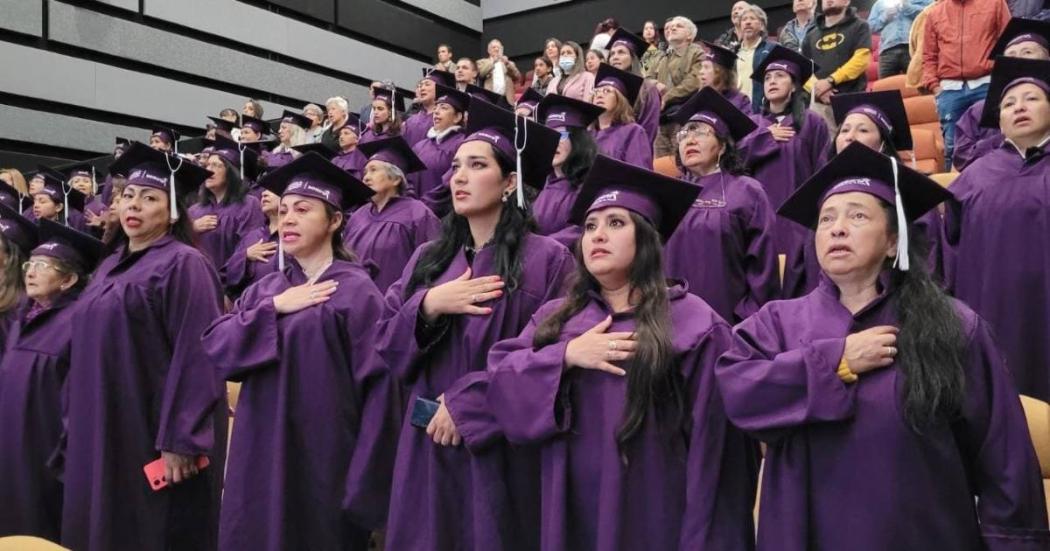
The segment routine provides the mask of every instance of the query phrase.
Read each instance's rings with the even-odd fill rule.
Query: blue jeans
[[[989,85],[985,84],[975,88],[964,87],[960,90],[942,90],[936,97],[936,104],[945,145],[946,172],[951,170],[951,161],[954,145],[955,126],[956,122],[970,106],[986,97]]]

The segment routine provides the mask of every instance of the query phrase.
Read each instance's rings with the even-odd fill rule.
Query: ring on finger
[[[614,351],[618,349],[618,344],[616,340],[611,340],[609,341],[608,342],[608,349]]]
[[[310,291],[309,296],[310,299],[314,299],[316,298],[316,294],[314,291]]]
[[[471,304],[479,302],[478,301],[478,297],[475,293],[475,295],[471,295],[470,300]]]

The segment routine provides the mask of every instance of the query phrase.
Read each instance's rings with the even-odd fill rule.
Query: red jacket
[[[991,74],[993,63],[988,57],[995,43],[1004,30],[1011,16],[1004,0],[942,0],[930,8],[925,25],[925,36],[922,67],[923,71],[922,86],[932,91],[942,79],[970,80]]]

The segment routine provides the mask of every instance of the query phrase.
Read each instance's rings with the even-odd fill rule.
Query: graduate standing
[[[758,66],[752,77],[762,83],[765,96],[763,112],[752,116],[760,128],[740,142],[740,153],[755,179],[762,184],[771,204],[780,205],[823,164],[830,139],[828,129],[822,117],[806,107],[803,86],[813,73],[813,62],[794,51],[775,45],[772,50]],[[774,223],[775,253],[787,256],[784,280],[801,277],[787,270],[800,268],[803,263],[792,255],[798,255],[807,236],[805,231],[789,221],[779,219]]]
[[[410,116],[406,117],[402,124],[401,134],[409,145],[413,146],[418,142],[426,138],[429,130],[434,126],[433,114],[438,96],[436,85],[440,85],[450,88],[456,88],[455,74],[438,69],[428,68],[423,68],[423,77],[417,86],[415,103],[419,106],[418,111]]]
[[[707,41],[701,41],[706,51],[702,59],[699,76],[701,87],[710,86],[723,95],[736,108],[747,114],[752,114],[752,103],[750,98],[740,92],[738,85],[738,78],[736,70],[737,55],[734,51]]]
[[[1050,400],[1050,342],[1046,337],[1050,323],[1050,296],[1046,293],[1050,263],[1050,242],[1043,238],[1050,230],[1047,214],[1050,204],[1050,61],[998,58],[981,123],[988,127],[999,126],[1006,140],[998,148],[973,162],[955,181],[950,188],[957,202],[949,203],[945,218],[949,266],[946,270],[950,290],[989,322],[1006,357],[1006,366],[1012,372],[1021,393],[1046,401]]]
[[[43,184],[36,193],[31,193],[33,198],[32,215],[31,220],[48,220],[65,225],[80,231],[87,231],[87,226],[83,213],[86,197],[81,193],[65,183],[65,175],[50,170],[40,172],[43,179]]]
[[[110,169],[128,176],[119,206],[120,230],[108,246],[113,252],[101,262],[74,310],[70,361],[61,543],[74,550],[97,551],[172,549],[214,550],[227,426],[223,382],[201,347],[200,334],[221,312],[221,288],[210,261],[191,244],[192,228],[181,197],[198,189],[210,172],[188,162],[135,143]],[[144,475],[143,467],[159,458],[164,462],[169,487],[153,492]],[[198,466],[201,456],[210,457],[210,465],[202,470]]]
[[[447,180],[453,156],[466,136],[463,130],[465,123],[464,118],[471,100],[469,94],[441,85],[435,85],[437,97],[431,117],[433,125],[428,129],[424,138],[416,143],[407,142],[426,168],[407,177],[412,195],[420,200],[431,209],[439,219],[451,210],[451,197]]]
[[[306,132],[312,123],[309,118],[303,115],[285,110],[278,125],[277,135],[278,143],[271,150],[262,152],[261,160],[267,171],[272,171],[292,161],[298,156],[293,148],[309,142]]]
[[[262,214],[266,218],[266,223],[246,233],[241,239],[236,248],[219,271],[220,279],[228,297],[237,298],[246,288],[266,275],[277,270],[277,261],[278,245],[277,240],[279,197],[263,188],[259,199]]]
[[[281,197],[279,231],[287,266],[281,271],[269,274],[246,290],[231,312],[216,321],[203,333],[203,347],[225,379],[242,383],[223,494],[219,546],[220,550],[367,549],[370,531],[383,528],[400,413],[397,386],[372,350],[384,301],[369,276],[342,245],[340,234],[346,209],[365,201],[372,193],[366,186],[316,153],[308,153],[263,178],[259,184]],[[347,512],[342,511],[345,490]]]
[[[395,88],[377,87],[374,91],[374,97],[370,114],[370,119],[360,136],[359,143],[361,144],[383,138],[400,135],[404,108],[404,97]]]
[[[347,115],[348,121],[344,126],[340,127],[337,134],[339,150],[331,160],[335,164],[356,178],[361,179],[367,158],[358,149],[360,133],[360,118],[355,112]]]
[[[716,375],[730,420],[767,443],[759,514],[758,549],[780,551],[831,550],[883,551],[889,549],[1015,550],[1046,549],[1050,542],[1042,480],[1015,385],[1003,364],[988,324],[962,303],[949,298],[925,271],[922,257],[911,248],[909,223],[950,196],[935,182],[858,142],[848,147],[802,186],[779,211],[802,226],[816,228],[815,244],[823,274],[819,288],[800,299],[772,302],[735,328],[734,348],[718,361]]]
[[[62,486],[59,473],[51,468],[61,469],[61,465],[49,465],[49,460],[59,445],[63,427],[63,387],[69,368],[69,349],[73,330],[72,317],[73,305],[103,251],[103,244],[92,237],[48,220],[40,221],[38,230],[7,207],[0,207],[0,217],[18,223],[27,232],[35,229],[40,244],[33,249],[24,273],[28,300],[20,307],[5,347],[6,352],[0,362],[0,468],[10,475],[0,478],[0,499],[6,504],[0,511],[0,535],[33,535],[57,542],[61,536]]]
[[[84,195],[86,203],[82,211],[85,226],[93,236],[101,236],[104,223],[106,206],[103,202],[99,193],[100,189],[97,182],[94,167],[87,163],[79,163],[64,169],[67,185]]]
[[[529,548],[538,527],[538,467],[535,454],[527,449],[507,450],[500,446],[468,451],[449,429],[449,411],[462,401],[465,409],[485,394],[469,392],[472,376],[483,376],[489,347],[499,340],[519,334],[538,307],[561,293],[562,282],[574,265],[570,252],[557,242],[528,232],[522,184],[538,185],[549,174],[558,134],[483,101],[471,101],[468,136],[455,155],[451,180],[454,211],[444,219],[441,237],[417,249],[398,281],[386,292],[387,308],[377,349],[409,391],[408,412],[401,431],[391,498],[387,545],[391,549],[475,550]],[[425,429],[411,423],[411,414],[418,398],[443,402]],[[522,153],[522,175],[516,171],[515,135]],[[456,418],[456,424],[473,421],[475,416]],[[485,418],[484,408],[475,417]]]
[[[597,154],[598,148],[591,133],[587,129],[604,110],[599,106],[557,94],[549,94],[540,101],[537,110],[537,120],[560,133],[560,141],[552,162],[553,172],[548,178],[532,206],[538,234],[549,236],[571,249],[576,246],[581,230],[579,226],[570,222],[571,208],[579,193],[581,185]]]
[[[608,63],[613,67],[639,76],[644,77],[641,64],[641,56],[648,48],[648,43],[642,38],[622,28],[618,28],[612,35],[609,41],[608,53]],[[633,105],[636,121],[646,132],[650,144],[658,137],[661,99],[661,94],[654,79],[644,79],[636,100]]]
[[[683,179],[700,188],[700,194],[687,211],[676,233],[666,244],[664,256],[667,273],[688,283],[688,291],[702,298],[725,320],[735,323],[748,317],[768,301],[780,297],[779,265],[774,246],[775,211],[760,183],[744,175],[735,144],[757,128],[753,121],[712,88],[703,88],[679,108],[676,121],[681,127],[676,137],[678,151],[677,160],[684,173]]]
[[[519,336],[496,344],[489,355],[488,405],[510,442],[540,445],[542,482],[541,550],[717,549],[723,551],[754,549],[752,510],[758,472],[759,448],[727,421],[714,378],[714,362],[731,345],[731,327],[712,309],[679,282],[664,277],[660,242],[669,239],[699,193],[698,187],[599,156],[573,208],[573,221],[585,227],[576,251],[577,276],[566,297],[544,304]],[[478,445],[478,435],[460,426],[468,445]]]
[[[266,221],[259,200],[255,196],[249,195],[242,174],[253,173],[256,159],[254,151],[247,149],[241,151],[238,144],[220,136],[214,141],[204,166],[211,174],[198,191],[197,203],[189,208],[198,247],[211,261],[216,270],[222,269],[244,236],[265,225]]]
[[[651,169],[653,165],[653,143],[644,129],[635,120],[634,105],[644,80],[640,76],[620,70],[603,63],[596,72],[592,103],[603,108],[603,112],[593,126],[594,138],[602,155],[647,169]]]

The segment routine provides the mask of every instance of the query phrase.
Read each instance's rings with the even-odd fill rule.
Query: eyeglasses
[[[596,88],[592,91],[592,97],[602,96],[611,94],[616,90],[611,86],[603,86]]]
[[[23,273],[28,273],[32,271],[42,271],[46,269],[57,272],[62,271],[56,266],[48,262],[40,260],[30,260],[23,263],[22,266]]]
[[[690,138],[695,138],[695,139],[711,137],[717,137],[715,133],[710,130],[697,127],[685,127],[676,133],[677,140],[680,142]]]

